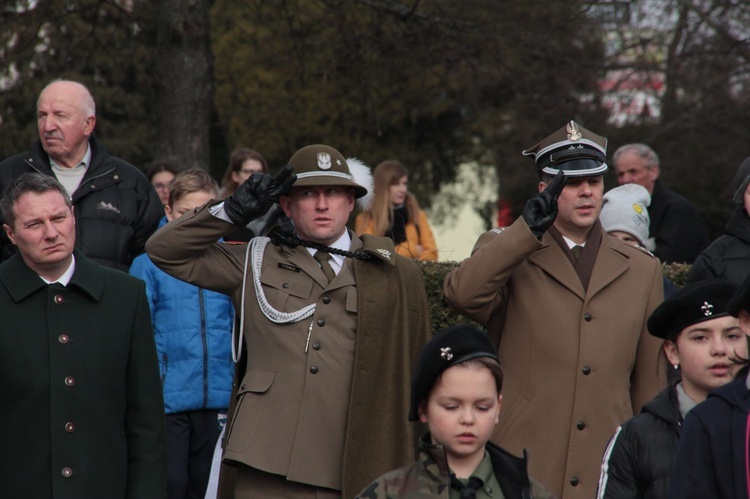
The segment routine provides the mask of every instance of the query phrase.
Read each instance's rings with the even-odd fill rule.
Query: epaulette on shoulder
[[[249,243],[245,241],[224,241],[226,244],[231,245],[246,245]]]
[[[622,253],[627,256],[629,251],[636,250],[652,258],[656,259],[657,257],[647,249],[641,245],[631,244],[620,240],[614,236],[609,235],[608,237],[612,238],[616,248],[618,245],[621,249],[616,250]],[[625,251],[623,252],[623,248]]]
[[[392,265],[395,265],[397,253],[396,253],[394,245],[391,239],[364,234],[360,237],[363,243],[362,251],[370,254]]]
[[[639,245],[633,245],[635,248],[648,255],[653,258],[656,258],[656,256],[650,251],[644,247],[643,247]]]

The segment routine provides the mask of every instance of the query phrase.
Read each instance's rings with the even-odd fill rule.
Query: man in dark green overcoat
[[[0,487],[2,497],[72,499],[153,499],[166,497],[164,410],[152,328],[143,282],[125,273],[100,266],[75,250],[75,225],[70,198],[63,187],[51,176],[32,173],[21,176],[8,187],[0,205],[6,222],[4,230],[19,252],[0,266],[0,405],[0,426],[4,431],[0,461]]]

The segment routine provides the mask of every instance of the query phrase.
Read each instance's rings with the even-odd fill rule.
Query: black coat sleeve
[[[597,499],[606,499],[639,498],[643,496],[639,484],[637,463],[632,440],[626,426],[619,426],[606,447],[602,462],[598,488]]]

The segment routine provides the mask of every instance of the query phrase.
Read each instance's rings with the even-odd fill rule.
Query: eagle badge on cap
[[[706,301],[704,301],[704,304],[700,307],[703,312],[705,316],[711,316],[713,313],[713,305],[712,305]]]
[[[567,131],[567,136],[569,140],[574,141],[580,140],[583,137],[578,126],[574,121],[570,121],[567,125],[566,129]]]
[[[441,354],[441,358],[442,358],[449,361],[453,358],[453,354],[450,347],[443,347],[445,348],[440,348]]]
[[[328,153],[324,153],[322,152],[317,154],[317,163],[318,167],[322,170],[328,170],[332,167],[331,160],[331,155]]]

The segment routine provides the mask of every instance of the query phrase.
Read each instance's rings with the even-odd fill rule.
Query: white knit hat
[[[604,195],[600,218],[601,224],[606,232],[621,231],[629,234],[637,238],[643,247],[649,236],[649,230],[650,220],[647,208],[650,204],[651,197],[647,189],[637,184],[625,184],[609,191]]]

